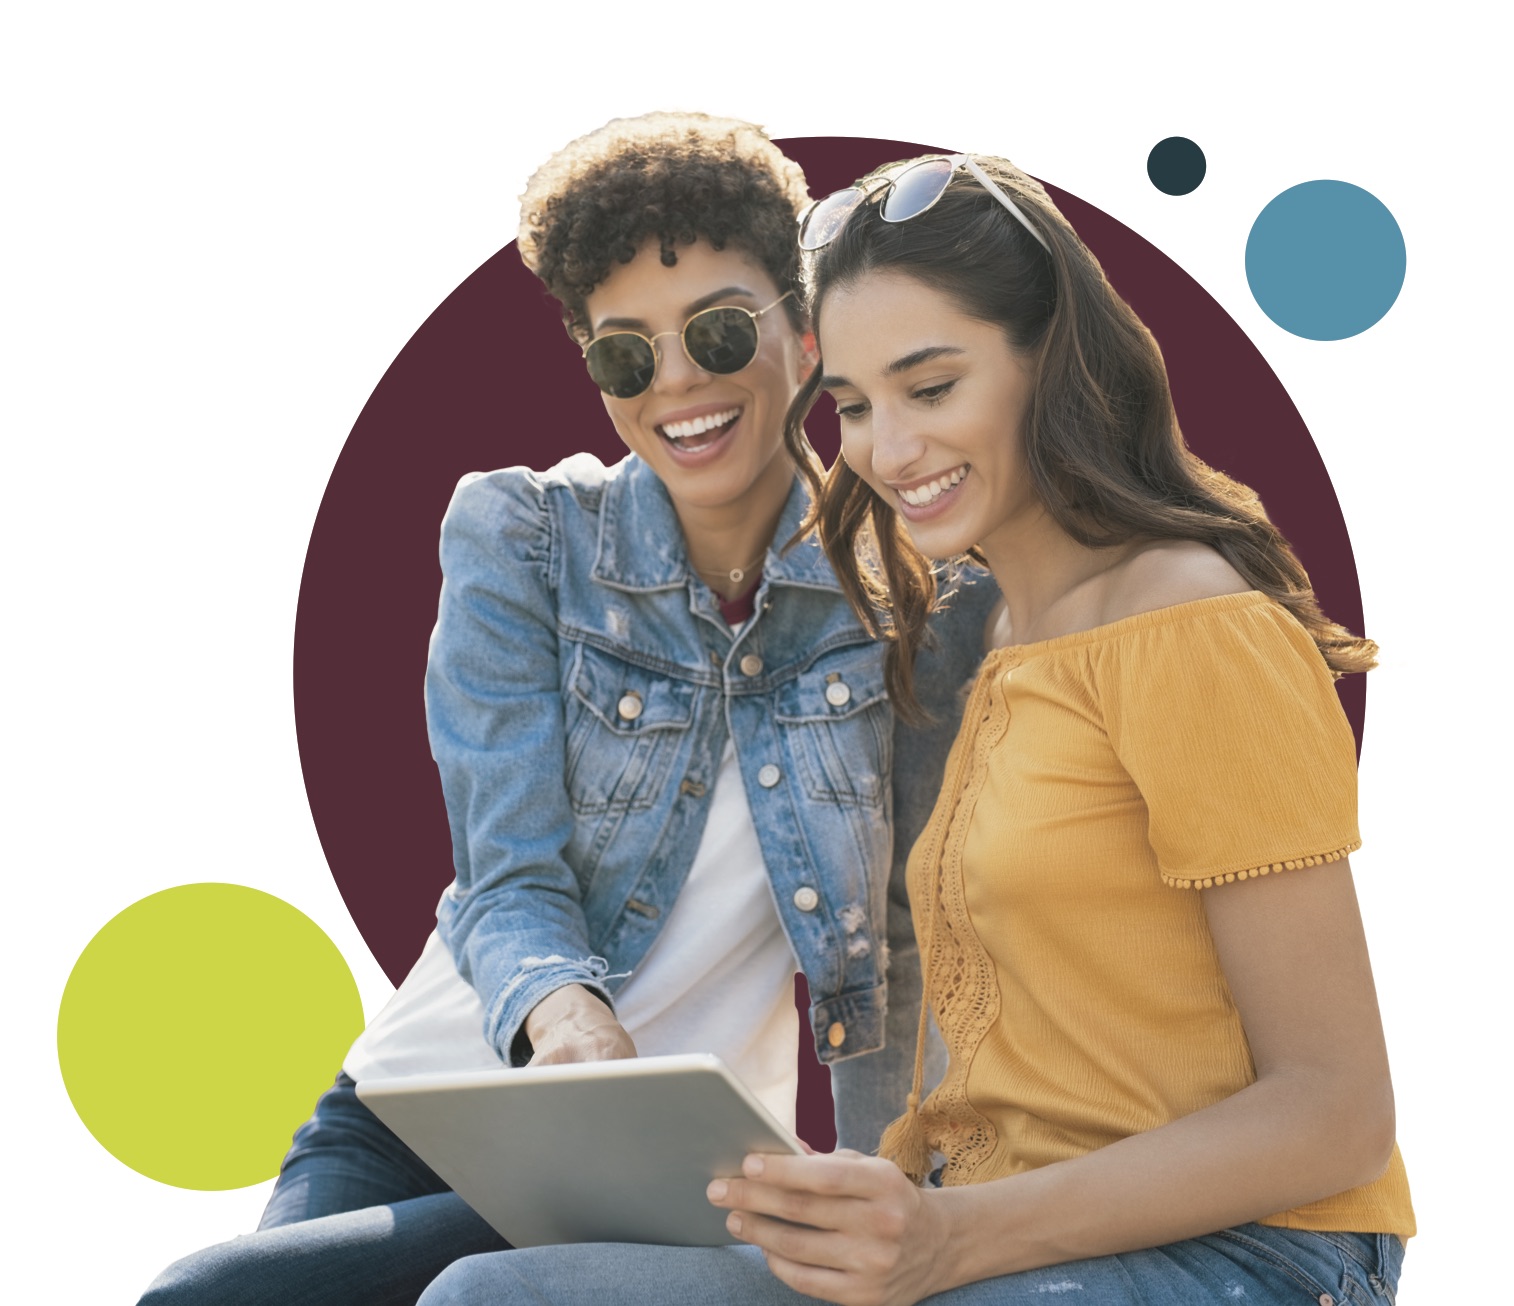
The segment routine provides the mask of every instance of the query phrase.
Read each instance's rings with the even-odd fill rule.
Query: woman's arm
[[[1253,1054],[1258,1079],[1246,1089],[1204,1110],[1079,1158],[985,1188],[981,1207],[968,1203],[951,1219],[953,1245],[972,1277],[1175,1241],[1280,1212],[1372,1181],[1388,1166],[1394,1139],[1393,1098],[1373,981],[1348,865],[1343,861],[1203,891],[1211,932]],[[994,1249],[974,1235],[996,1227],[1002,1245]],[[949,1203],[967,1189],[939,1193]]]
[[[760,1159],[762,1177],[733,1180],[714,1204],[738,1211],[739,1237],[763,1248],[776,1275],[797,1289],[835,1302],[910,1303],[947,1287],[1048,1264],[1169,1243],[1263,1217],[1369,1182],[1383,1172],[1391,1155],[1394,1130],[1392,1090],[1366,946],[1347,863],[1342,861],[1202,891],[1210,929],[1253,1053],[1258,1079],[1239,1093],[1184,1118],[1077,1158],[1003,1180],[942,1190],[917,1190],[889,1163],[853,1156]],[[777,1220],[820,1226],[799,1230]]]
[[[453,844],[455,877],[438,908],[438,931],[486,1009],[484,1035],[505,1060],[519,1064],[538,1051],[545,1060],[580,1060],[635,1054],[631,1042],[610,1013],[602,960],[592,955],[576,874],[563,857],[574,822],[564,780],[565,741],[552,566],[555,554],[545,488],[535,475],[517,469],[463,480],[442,523],[443,589],[427,664],[426,707],[430,745],[440,773]]]

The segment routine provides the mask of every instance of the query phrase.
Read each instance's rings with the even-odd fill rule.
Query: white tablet
[[[520,1247],[572,1242],[603,1241],[709,1246],[735,1242],[724,1227],[725,1213],[709,1204],[704,1192],[711,1178],[736,1176],[747,1152],[802,1153],[805,1149],[763,1106],[716,1055],[697,1054],[364,1080],[356,1086],[357,1096],[511,1244]]]

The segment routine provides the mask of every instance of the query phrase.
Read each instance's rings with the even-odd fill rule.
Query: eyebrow
[[[741,286],[728,286],[700,297],[685,307],[685,319],[732,297],[742,297],[755,302],[758,297],[752,290]],[[617,330],[643,328],[647,325],[643,319],[624,317],[612,317],[603,319],[592,326],[596,334],[612,329]]]
[[[940,345],[924,347],[892,361],[883,370],[884,376],[893,376],[909,370],[921,364],[941,357],[962,355],[966,352],[962,347]],[[853,384],[847,378],[833,375],[823,375],[820,381],[820,387],[825,390],[848,387]]]

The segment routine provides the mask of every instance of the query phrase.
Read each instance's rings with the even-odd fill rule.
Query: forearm
[[[928,1200],[939,1208],[946,1237],[938,1263],[943,1277],[935,1290],[1040,1266],[1171,1243],[1268,1216],[1371,1181],[1386,1168],[1393,1144],[1392,1091],[1385,1076],[1366,1083],[1321,1083],[1322,1074],[1298,1073],[1268,1076],[1229,1098],[1158,1129],[1130,1137],[1086,1155],[1002,1180],[927,1193]]]

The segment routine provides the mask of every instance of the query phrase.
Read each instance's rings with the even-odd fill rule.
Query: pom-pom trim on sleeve
[[[1162,881],[1170,887],[1181,889],[1204,889],[1255,877],[1338,861],[1361,848],[1361,840],[1357,839],[1350,844],[1326,853],[1295,858],[1204,878],[1180,878],[1161,871]]]

